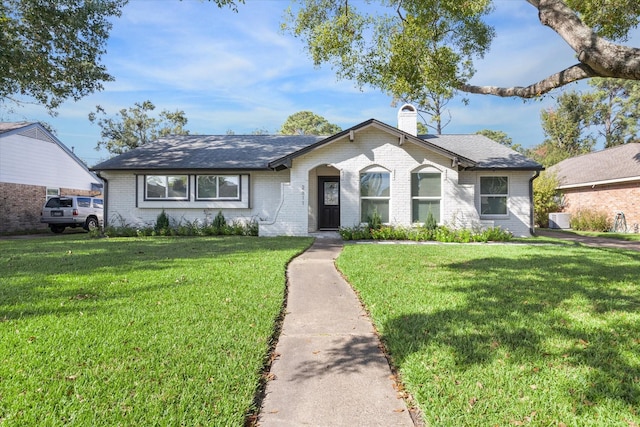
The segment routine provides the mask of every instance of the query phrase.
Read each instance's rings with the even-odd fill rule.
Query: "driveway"
[[[576,234],[566,230],[560,231],[545,229],[536,229],[536,235],[541,236],[555,238],[580,243],[588,246],[597,247],[631,250],[640,251],[640,241],[626,241],[617,239],[586,236]]]

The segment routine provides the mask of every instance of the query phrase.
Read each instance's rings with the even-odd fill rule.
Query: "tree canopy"
[[[113,155],[118,155],[166,135],[188,135],[189,131],[184,128],[188,121],[183,110],[177,111],[162,110],[157,117],[153,117],[149,114],[155,109],[155,105],[149,100],[139,103],[135,103],[133,107],[121,109],[116,116],[110,118],[101,106],[96,106],[96,111],[89,114],[89,120],[101,127],[101,140],[97,142],[96,151],[103,147]]]
[[[584,92],[566,91],[557,98],[556,105],[541,111],[542,128],[545,134],[545,141],[530,150],[531,157],[548,166],[570,157],[589,152],[599,141],[606,148],[638,140],[640,117],[640,82],[615,79],[607,79],[595,78],[588,83],[594,90]]]
[[[600,0],[524,0],[532,6],[531,13],[537,13],[541,25],[550,28],[575,51],[577,63],[563,70],[558,70],[540,81],[524,86],[510,87],[469,85],[469,81],[474,74],[474,61],[483,57],[490,47],[495,35],[495,29],[486,23],[486,19],[493,9],[492,0],[401,0],[395,3],[384,0],[367,2],[362,4],[345,0],[296,0],[296,6],[289,8],[284,28],[304,41],[315,64],[329,63],[340,77],[353,80],[360,84],[379,88],[397,98],[423,106],[433,94],[447,98],[455,91],[527,98],[536,97],[575,81],[595,77],[611,77],[640,81],[640,49],[620,44],[639,23],[640,5],[636,0],[622,0],[607,2]]]
[[[23,101],[27,98],[43,105],[52,113],[66,99],[78,100],[88,94],[101,89],[104,82],[113,80],[100,61],[112,26],[111,17],[120,17],[121,9],[128,0],[60,0],[43,2],[38,0],[1,0],[0,5],[0,100]]]
[[[338,125],[332,124],[326,119],[324,117],[317,115],[310,111],[300,111],[289,116],[279,131],[279,133],[287,135],[331,135],[339,132],[342,130]]]

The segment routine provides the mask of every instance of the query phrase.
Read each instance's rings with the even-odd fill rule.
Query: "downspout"
[[[103,203],[103,232],[106,227],[107,227],[108,221],[108,201],[107,197],[108,193],[108,180],[102,176],[101,175],[99,171],[95,174],[101,179],[104,181]]]
[[[534,203],[533,186],[533,182],[536,178],[540,176],[540,171],[536,170],[534,175],[529,181],[529,189],[530,211],[530,232],[531,236],[536,236],[534,224]]]

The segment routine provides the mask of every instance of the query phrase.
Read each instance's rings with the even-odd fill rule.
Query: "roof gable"
[[[19,135],[23,137],[35,139],[57,145],[74,161],[98,182],[100,182],[100,180],[87,166],[82,160],[76,156],[74,152],[67,147],[40,123],[36,122],[0,122],[0,138],[12,135]]]
[[[587,185],[592,185],[596,183],[625,181],[632,180],[640,180],[640,143],[630,143],[566,159],[549,168],[550,172],[556,173],[560,182],[560,188]]]

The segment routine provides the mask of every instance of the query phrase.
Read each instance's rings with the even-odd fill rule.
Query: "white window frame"
[[[242,192],[241,185],[242,181],[240,175],[226,174],[208,174],[206,175],[196,175],[195,179],[196,195],[196,201],[214,201],[221,200],[236,201],[241,200],[241,196]],[[200,186],[199,185],[199,180],[203,177],[211,177],[215,178],[216,186],[216,193],[217,197],[201,197],[199,193]],[[232,197],[220,197],[220,178],[235,178],[236,182],[237,190],[236,195]]]
[[[56,197],[60,196],[60,188],[47,187],[46,190],[46,200],[48,200],[52,197]]]
[[[479,177],[479,181],[480,205],[480,217],[504,217],[508,216],[509,212],[509,176],[505,175],[485,175]],[[482,193],[482,182],[483,178],[504,178],[506,181],[506,193]],[[483,197],[504,198],[505,202],[504,201],[505,213],[485,213],[482,211],[483,203]]]
[[[415,212],[414,205],[417,201],[437,201],[439,206],[436,219],[437,223],[441,224],[442,210],[442,196],[443,190],[442,171],[432,168],[427,168],[414,171],[411,174],[411,214],[413,223],[424,223],[425,217],[421,222],[419,218],[413,218]],[[413,191],[413,184],[414,176],[419,174],[425,174],[439,175],[439,180],[440,184],[439,189],[439,196],[423,196],[415,195]]]
[[[368,218],[363,218],[364,213],[363,208],[363,200],[386,200],[388,203],[388,209],[386,216],[386,221],[384,215],[380,215],[382,219],[382,222],[386,224],[389,223],[391,216],[391,198],[392,194],[391,183],[391,173],[386,169],[379,167],[366,169],[361,171],[359,175],[359,181],[360,217],[361,223],[366,223]],[[389,184],[389,196],[362,196],[362,189],[361,187],[363,176],[368,174],[386,174],[388,178]]]
[[[189,176],[185,174],[177,174],[175,175],[144,175],[144,199],[151,201],[180,201],[189,200],[189,180]],[[158,177],[164,179],[164,183],[165,193],[164,197],[149,197],[148,190],[148,179],[151,177]],[[169,197],[169,178],[183,178],[186,186],[184,192],[184,196],[176,197]]]

